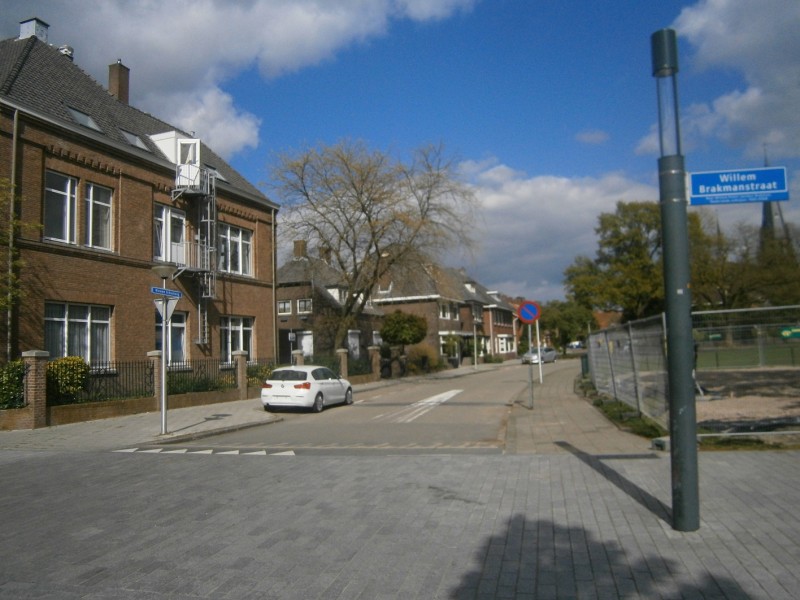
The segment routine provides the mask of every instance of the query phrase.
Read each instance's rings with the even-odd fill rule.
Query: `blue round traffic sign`
[[[538,320],[541,315],[541,310],[537,302],[527,300],[518,306],[517,315],[522,322],[528,324],[532,323]]]

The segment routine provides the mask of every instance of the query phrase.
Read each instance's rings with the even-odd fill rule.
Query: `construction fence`
[[[782,307],[740,310],[700,311],[692,314],[694,346],[695,378],[698,402],[722,400],[703,381],[719,381],[721,372],[727,381],[741,381],[751,396],[760,393],[752,383],[761,380],[774,380],[784,377],[799,384],[782,385],[782,393],[792,395],[800,393],[800,305]],[[627,404],[668,429],[668,406],[665,314],[635,321],[590,334],[587,344],[587,363],[592,382],[596,390]],[[732,398],[736,392],[726,391]]]

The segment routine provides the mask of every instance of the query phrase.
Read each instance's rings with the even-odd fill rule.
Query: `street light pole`
[[[699,529],[698,465],[692,329],[687,207],[684,159],[681,152],[677,84],[678,60],[676,33],[671,29],[663,29],[652,34],[651,41],[653,75],[657,81],[660,157],[658,161],[664,269],[670,440],[672,483],[672,526],[677,531],[694,531]]]
[[[168,312],[168,299],[166,295],[162,295],[161,300],[161,316],[162,320],[161,335],[161,354],[160,399],[161,421],[161,435],[167,434],[167,363],[168,359],[167,344],[167,330],[170,320]],[[177,270],[175,266],[167,264],[152,266],[152,270],[162,278],[162,288],[166,290],[166,281],[174,275]]]

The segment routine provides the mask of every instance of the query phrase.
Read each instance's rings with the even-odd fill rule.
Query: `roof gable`
[[[116,144],[142,153],[142,148],[133,142],[126,132],[139,138],[153,158],[162,161],[166,158],[149,136],[179,129],[166,122],[120,101],[57,49],[34,37],[23,39],[16,38],[0,41],[0,98],[26,110],[42,115],[57,124],[84,127],[74,117],[70,109],[86,114],[97,124],[99,132],[86,127],[87,134],[91,132]],[[265,201],[266,197],[210,148],[201,142],[203,163],[214,168],[231,187]]]

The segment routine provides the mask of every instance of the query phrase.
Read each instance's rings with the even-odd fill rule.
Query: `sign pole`
[[[167,434],[167,362],[168,358],[167,347],[167,329],[169,322],[167,315],[167,296],[165,295],[161,298],[162,310],[161,345],[161,375],[160,380],[161,388],[160,392],[161,428],[161,435]],[[166,279],[163,286],[166,287]]]
[[[169,354],[167,350],[167,331],[171,318],[171,313],[182,294],[176,290],[167,290],[166,285],[167,279],[174,276],[178,269],[176,266],[168,264],[160,264],[151,268],[162,280],[162,288],[151,288],[151,292],[161,296],[160,309],[162,325],[161,330],[161,372],[160,383],[161,435],[165,435],[167,431],[167,364]],[[158,300],[156,304],[158,309]]]
[[[537,344],[539,335],[538,320],[541,314],[541,310],[538,304],[533,301],[526,300],[520,304],[517,310],[517,316],[521,322],[528,325],[528,331],[529,351],[532,355],[533,339],[531,326],[533,322],[537,322]],[[530,393],[529,404],[529,408],[533,410],[533,366],[532,361],[529,364],[529,389]],[[541,382],[541,356],[540,358],[540,384]]]
[[[543,383],[543,369],[542,365],[543,363],[542,348],[540,338],[540,331],[538,319],[536,321],[536,328],[537,348],[539,359],[538,363],[539,379],[539,384]]]
[[[533,380],[533,366],[532,361],[529,364],[529,409],[533,410],[534,399]],[[528,325],[529,351],[532,344],[531,324],[529,322]]]

